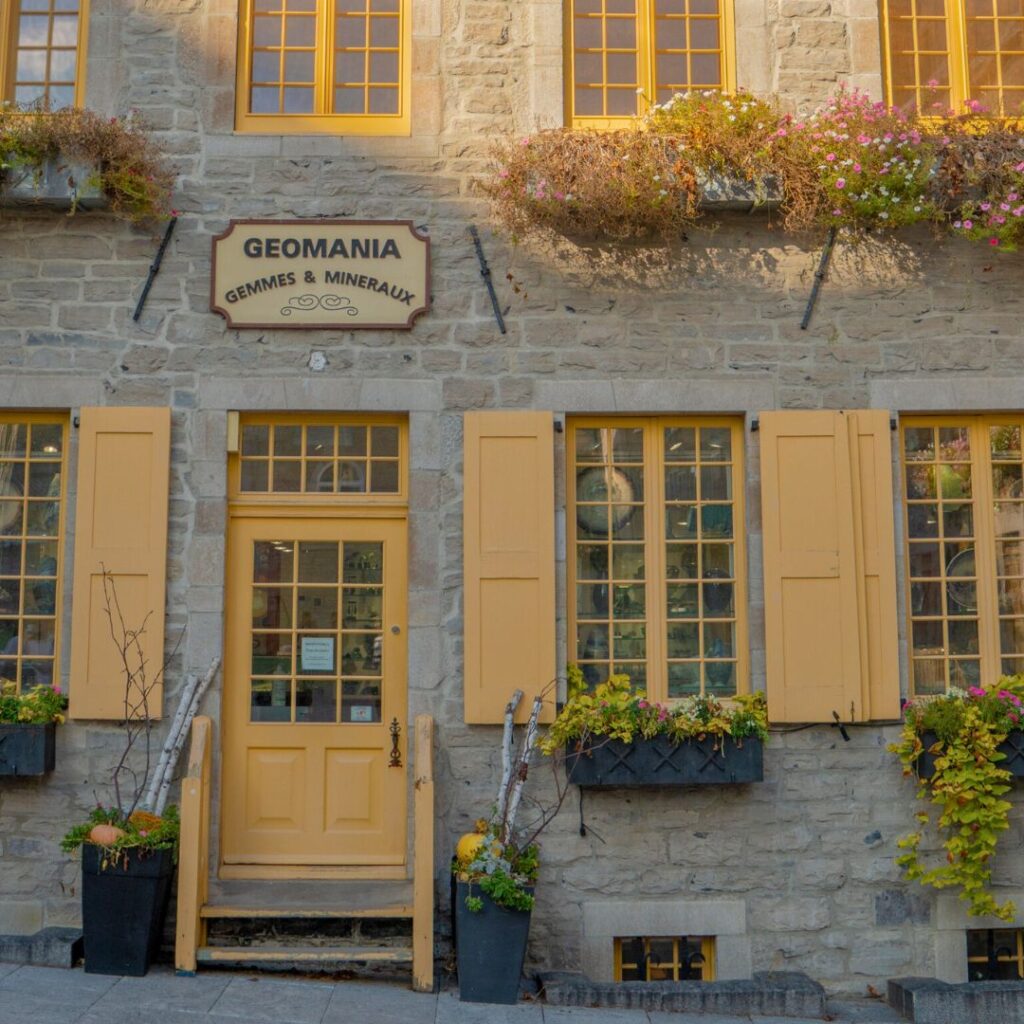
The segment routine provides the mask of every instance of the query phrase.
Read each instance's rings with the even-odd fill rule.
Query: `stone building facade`
[[[473,180],[487,171],[491,139],[563,123],[563,13],[561,3],[417,0],[412,4],[411,127],[407,136],[235,132],[237,0],[94,0],[89,11],[86,103],[104,114],[136,110],[151,123],[179,173],[177,231],[139,322],[131,314],[159,239],[93,211],[68,218],[37,210],[4,211],[0,226],[0,409],[63,412],[110,406],[170,407],[172,427],[166,597],[168,643],[185,630],[168,675],[168,708],[183,678],[225,651],[229,412],[396,414],[408,420],[408,718],[428,712],[436,721],[438,940],[446,942],[448,852],[490,801],[499,772],[498,727],[463,723],[463,415],[470,410],[537,409],[556,416],[729,416],[743,424],[750,686],[766,686],[758,416],[776,409],[886,409],[895,417],[911,413],[1022,413],[1024,334],[1019,260],[920,235],[838,248],[809,331],[798,326],[819,254],[817,240],[786,237],[763,215],[734,215],[676,248],[594,256],[565,241],[547,251],[515,246],[492,232]],[[898,835],[909,829],[915,794],[886,748],[898,729],[891,723],[852,726],[848,743],[828,724],[775,730],[766,749],[764,783],[725,791],[613,791],[586,795],[582,836],[576,807],[567,807],[546,836],[529,956],[537,966],[607,971],[609,918],[639,907],[635,934],[650,935],[656,909],[663,928],[719,935],[719,977],[775,968],[804,970],[834,992],[859,992],[899,975],[966,976],[965,919],[955,900],[909,887],[893,864]],[[408,331],[229,329],[210,307],[211,240],[235,218],[409,219],[432,240],[431,309]],[[90,807],[116,749],[116,724],[74,719],[59,731],[58,769],[44,780],[0,783],[0,933],[78,921],[78,866],[58,850],[58,836]],[[867,0],[736,0],[736,81],[806,112],[842,81],[882,94],[878,7]],[[70,429],[64,535],[61,676],[74,691],[71,648],[77,435]],[[556,433],[558,664],[574,657],[566,632],[566,433]],[[1024,894],[1021,826],[1015,819],[994,870],[1001,895]],[[508,327],[499,333],[467,228],[479,225]],[[904,587],[902,488],[896,434],[892,435],[898,585]],[[901,692],[909,693],[908,640],[902,588],[899,598]],[[203,707],[217,722],[223,696],[218,682]]]

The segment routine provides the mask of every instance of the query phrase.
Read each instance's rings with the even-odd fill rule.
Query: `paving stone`
[[[372,1020],[378,1024],[434,1024],[437,1008],[437,995],[430,993],[417,993],[406,987],[388,983],[370,984],[355,982],[342,982],[335,985],[330,1002],[323,1017],[322,1024],[346,1024],[354,1020]]]
[[[81,968],[67,969],[26,965],[0,979],[0,1003],[7,1001],[5,995],[8,991],[16,993],[18,998],[33,997],[49,1004],[75,1006],[83,1012],[89,1008],[117,983],[118,977],[87,974]]]
[[[335,988],[331,983],[312,981],[293,981],[262,977],[258,978],[236,978],[231,981],[210,1010],[211,1015],[262,1021],[271,1021],[275,1024],[312,1024],[321,1020],[331,1000]]]
[[[0,962],[0,979],[13,972],[19,969],[21,965],[12,963]]]
[[[208,1012],[224,992],[233,979],[229,976],[217,974],[198,974],[192,977],[178,977],[168,969],[153,969],[145,978],[122,978],[92,1007],[92,1012],[114,1011],[127,1007],[141,1007],[150,1012],[167,1009],[195,1012]]]
[[[459,1000],[457,993],[443,992],[438,997],[437,1005],[436,1024],[543,1024],[543,1014],[545,1009],[538,1003],[520,1002],[513,1006],[493,1004],[463,1002]]]
[[[625,1011],[612,1009],[573,1007],[573,1008],[545,1006],[543,1016],[544,1024],[645,1024],[654,1017],[642,1010]],[[685,1024],[686,1017],[676,1014],[664,1014],[663,1016],[672,1018],[671,1024]],[[722,1024],[747,1024],[747,1019],[731,1018],[722,1018]]]
[[[72,1002],[60,1002],[42,999],[36,996],[19,993],[15,996],[0,988],[0,1024],[76,1024],[88,1011],[88,1006],[76,1005]]]

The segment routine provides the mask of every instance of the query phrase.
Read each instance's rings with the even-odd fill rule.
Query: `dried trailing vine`
[[[714,194],[725,178],[747,185],[761,201],[775,192],[783,227],[794,232],[835,227],[850,233],[891,230],[923,222],[1008,251],[1024,243],[1024,133],[1017,124],[980,118],[975,103],[965,115],[923,118],[875,103],[859,92],[842,91],[807,119],[781,113],[776,103],[744,93],[729,96],[709,91],[685,93],[654,107],[632,129],[607,133],[558,129],[495,145],[496,173],[480,184],[500,225],[517,239],[552,231],[615,240],[658,237],[671,242],[702,215],[700,200]]]

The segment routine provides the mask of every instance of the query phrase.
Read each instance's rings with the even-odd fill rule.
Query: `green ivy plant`
[[[582,746],[593,736],[630,743],[638,736],[647,739],[664,734],[677,743],[709,736],[720,738],[728,736],[739,743],[752,736],[765,741],[769,732],[764,693],[735,696],[726,704],[711,696],[692,696],[670,706],[648,700],[644,690],[632,688],[628,675],[613,675],[590,692],[585,688],[578,666],[569,666],[569,698],[539,745],[544,754],[553,754],[574,742]]]
[[[513,842],[503,844],[499,837],[500,826],[498,822],[483,819],[476,824],[482,839],[472,859],[465,863],[455,862],[453,870],[458,880],[469,883],[469,892],[464,903],[471,912],[480,912],[484,905],[481,898],[472,893],[475,885],[497,905],[510,910],[531,911],[534,905],[533,887],[539,871],[539,846],[534,842],[521,848]]]
[[[998,763],[1006,756],[997,749],[1011,731],[1020,727],[1024,711],[1024,676],[1002,677],[998,682],[907,703],[900,740],[888,748],[899,756],[905,776],[915,776],[920,756],[925,752],[923,736],[931,732],[936,738],[926,751],[936,757],[934,775],[920,779],[916,798],[927,801],[939,810],[936,818],[926,810],[915,814],[919,829],[899,839],[897,844],[904,852],[895,859],[907,878],[938,889],[957,888],[972,916],[992,915],[1010,922],[1016,913],[1012,901],[998,902],[991,891],[992,859],[996,853],[998,837],[1008,829],[1011,804],[1001,797],[1010,789],[1012,774]],[[940,835],[945,853],[944,862],[929,866],[921,849],[925,830],[931,824]]]
[[[40,684],[25,693],[19,693],[15,682],[8,680],[0,680],[0,724],[10,724],[14,723],[35,724],[63,723],[67,701],[59,687]]]

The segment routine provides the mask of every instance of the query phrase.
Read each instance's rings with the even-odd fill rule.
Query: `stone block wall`
[[[235,5],[229,0],[179,3],[95,0],[89,54],[90,104],[110,113],[136,109],[152,121],[180,173],[179,226],[140,322],[130,318],[159,239],[97,213],[75,216],[2,211],[0,230],[0,407],[74,409],[93,404],[167,404],[174,410],[167,636],[186,633],[170,670],[169,709],[185,671],[202,670],[222,646],[227,410],[401,411],[410,414],[410,715],[428,710],[438,722],[438,893],[446,899],[445,866],[454,840],[489,804],[497,781],[498,729],[462,725],[461,416],[469,408],[535,408],[571,413],[723,412],[746,416],[751,645],[754,686],[764,686],[757,435],[748,429],[759,411],[772,408],[1020,409],[1024,323],[1019,260],[920,235],[839,247],[809,331],[799,330],[821,240],[786,237],[763,216],[733,216],[674,250],[583,251],[567,241],[518,249],[488,230],[486,209],[472,191],[492,137],[561,122],[561,7],[541,0],[508,7],[470,0],[414,4],[414,132],[407,140],[233,134]],[[595,900],[744,900],[753,967],[803,969],[835,991],[861,992],[895,974],[935,974],[935,901],[900,882],[892,863],[896,838],[911,822],[914,793],[885,749],[893,727],[855,728],[847,744],[828,726],[773,734],[762,785],[708,792],[593,794],[584,799],[582,836],[576,803],[566,806],[546,840],[531,958],[538,965],[568,969],[579,965],[584,905]],[[229,331],[209,309],[210,240],[234,217],[410,218],[432,237],[433,309],[408,332]],[[74,722],[60,731],[57,772],[51,779],[0,783],[0,933],[77,921],[77,868],[55,845],[66,827],[89,809],[117,754],[116,727]],[[839,77],[877,91],[879,65],[875,6],[856,0],[738,1],[740,80],[804,110],[825,96]],[[467,229],[479,223],[509,332],[498,332]],[[1019,822],[995,868],[999,885],[1024,887]],[[559,504],[564,505],[564,459],[559,452]],[[72,546],[64,551],[69,609]],[[219,692],[203,708],[218,717]],[[563,563],[558,606],[565,609]]]

